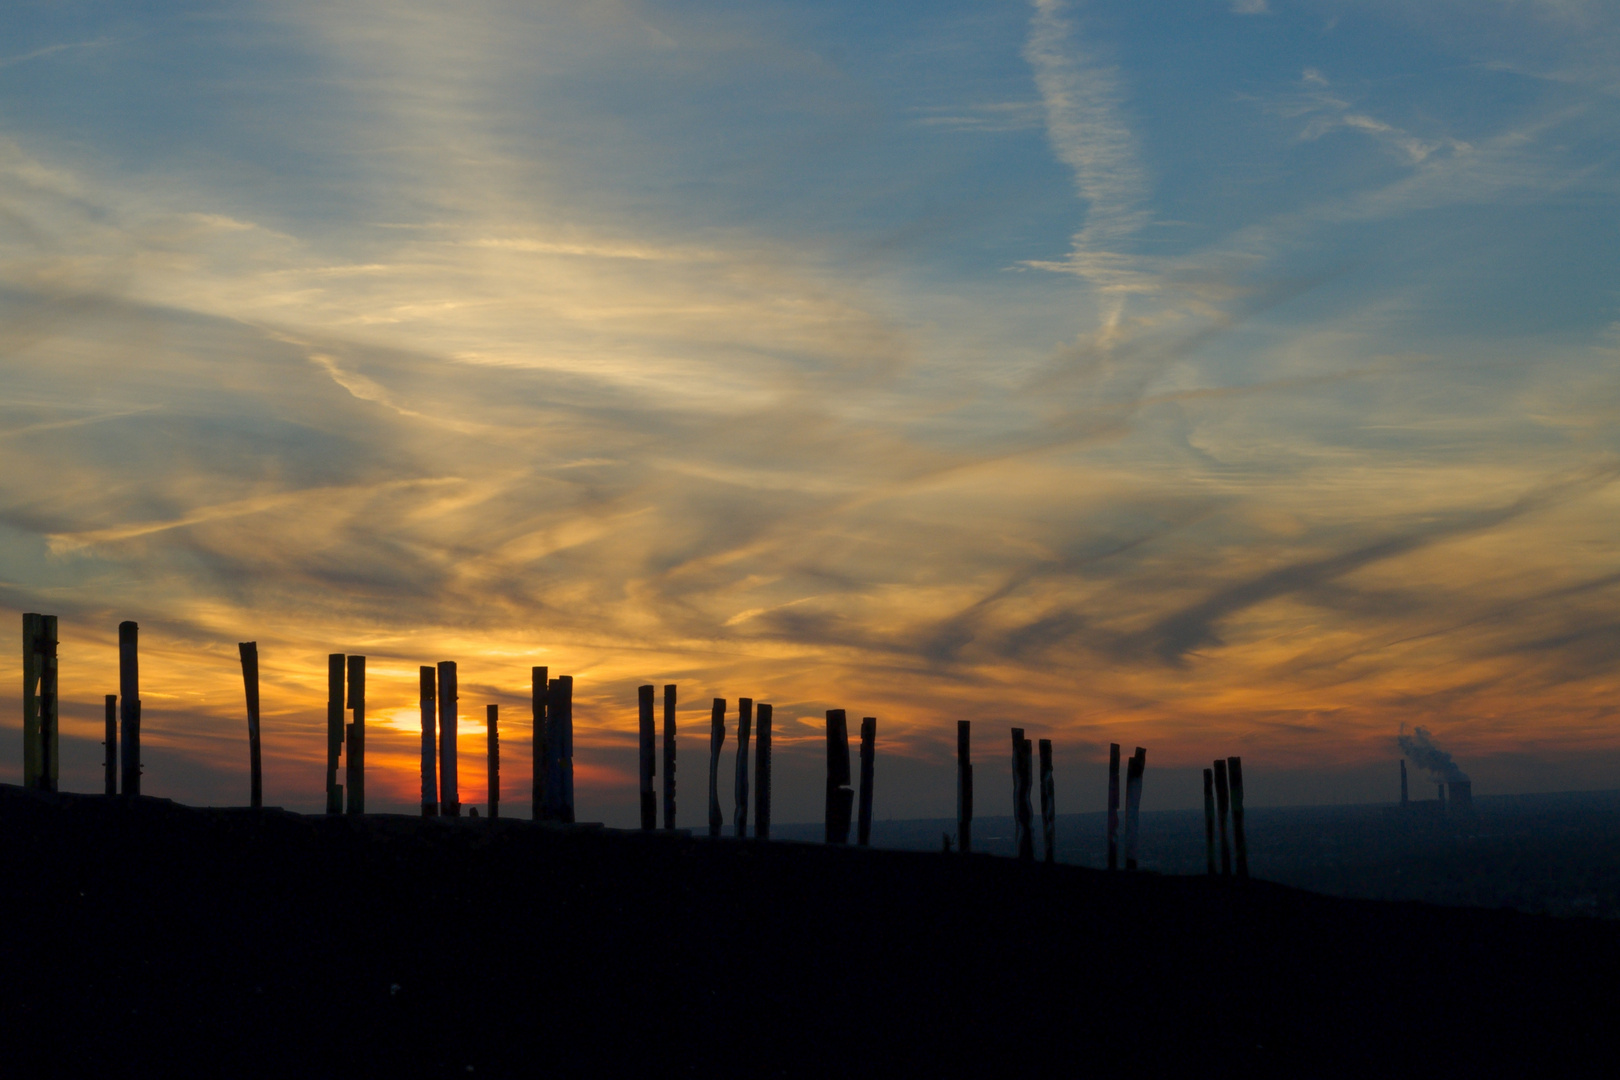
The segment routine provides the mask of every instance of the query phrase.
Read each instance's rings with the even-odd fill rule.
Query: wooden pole
[[[117,749],[118,745],[117,706],[118,696],[114,694],[105,695],[104,775],[104,793],[108,796],[115,796],[117,792]]]
[[[490,820],[497,819],[499,815],[500,787],[498,715],[498,705],[493,703],[486,705],[487,762],[487,800]]]
[[[847,844],[854,792],[850,787],[851,773],[846,714],[841,708],[826,711],[827,767],[824,839],[828,844]]]
[[[22,617],[23,705],[23,764],[22,785],[25,790],[39,789],[42,764],[42,744],[39,694],[40,672],[39,654],[37,644],[40,636],[42,616],[36,613],[24,613]]]
[[[437,664],[438,681],[439,749],[439,807],[441,816],[459,818],[461,814],[459,799],[457,742],[458,730],[458,675],[457,662],[443,661]]]
[[[561,759],[563,750],[560,726],[562,713],[563,682],[560,676],[548,681],[545,734],[544,805],[543,820],[558,822],[564,821]]]
[[[709,837],[720,838],[723,826],[723,817],[718,792],[718,773],[721,749],[725,738],[725,717],[727,706],[726,699],[715,698],[712,705],[709,780]]]
[[[867,717],[862,720],[861,728],[859,802],[857,836],[858,846],[869,847],[872,821],[875,750],[876,718]]]
[[[1012,728],[1015,838],[1017,857],[1020,861],[1033,861],[1032,809],[1031,798],[1031,743],[1024,736],[1024,728]]]
[[[957,821],[957,849],[962,854],[970,854],[972,847],[973,789],[973,776],[970,749],[971,722],[966,720],[957,721],[958,778]]]
[[[1043,830],[1044,862],[1050,864],[1055,863],[1055,790],[1053,772],[1053,758],[1052,743],[1050,739],[1041,739],[1039,745],[1041,815]]]
[[[24,787],[44,791],[57,791],[59,779],[59,719],[57,643],[57,616],[25,613],[23,619],[24,699]]]
[[[1118,867],[1118,848],[1120,793],[1120,745],[1116,743],[1110,745],[1107,804],[1107,869],[1115,871]]]
[[[768,703],[760,703],[756,710],[755,763],[755,815],[754,834],[756,839],[765,840],[769,838],[771,811],[771,742],[773,707]]]
[[[431,665],[420,665],[419,670],[419,698],[421,733],[421,815],[425,818],[437,817],[439,813],[438,794],[437,744],[437,689],[436,668]]]
[[[640,828],[644,831],[656,830],[657,825],[657,795],[654,784],[656,765],[656,724],[654,700],[655,687],[650,684],[638,687],[639,729]]]
[[[747,838],[749,789],[748,756],[753,714],[753,703],[751,698],[740,698],[735,769],[734,802],[734,835],[741,840]]]
[[[567,824],[575,823],[573,756],[572,695],[574,681],[573,676],[561,676],[552,682],[558,692],[548,705],[548,712],[556,718],[552,728],[556,734],[558,749],[554,756],[558,769],[556,776],[559,792],[558,803],[561,821]]]
[[[346,777],[348,786],[347,811],[352,816],[365,814],[365,673],[366,657],[350,655],[347,659],[347,705],[353,712],[353,719],[348,728],[349,735]]]
[[[1228,779],[1230,792],[1233,838],[1236,856],[1236,873],[1241,880],[1249,877],[1244,818],[1243,782],[1240,757],[1228,757]]]
[[[140,761],[140,711],[138,657],[138,624],[133,621],[124,621],[119,626],[120,675],[120,719],[121,723],[120,744],[122,772],[122,792],[127,797],[138,797],[140,793],[141,766]]]
[[[536,821],[546,821],[546,801],[550,797],[546,791],[546,778],[551,767],[551,749],[546,739],[551,722],[548,718],[551,707],[551,685],[548,681],[549,670],[542,667],[532,667],[528,672],[530,683],[528,706],[530,713],[530,757],[536,760],[530,775],[530,808],[527,815]]]
[[[1207,873],[1211,876],[1217,875],[1215,833],[1216,828],[1215,821],[1216,812],[1213,773],[1212,769],[1203,769]]]
[[[259,672],[256,642],[241,642],[238,647],[242,666],[245,690],[250,751],[250,806],[255,809],[262,808],[262,770],[260,732]]]
[[[663,785],[663,828],[673,831],[676,827],[676,784],[677,714],[677,684],[666,684],[663,689],[663,762],[664,766]]]
[[[338,782],[338,766],[345,739],[344,724],[344,685],[346,665],[345,654],[328,654],[328,721],[327,814],[332,815],[343,813],[343,787]]]
[[[1125,839],[1125,869],[1134,871],[1137,867],[1140,803],[1145,765],[1145,748],[1137,747],[1127,766]]]
[[[1223,876],[1231,874],[1231,854],[1228,838],[1228,823],[1229,797],[1227,764],[1224,760],[1216,759],[1213,767],[1217,809],[1217,815],[1220,845],[1220,871]]]

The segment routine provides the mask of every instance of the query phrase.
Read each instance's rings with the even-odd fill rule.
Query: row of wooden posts
[[[327,814],[365,814],[366,657],[331,653],[328,666]],[[550,678],[547,666],[532,667],[533,818],[564,823],[574,822],[572,676]],[[24,686],[24,786],[55,792],[59,776],[58,743],[57,617],[30,613],[23,616]],[[460,817],[457,756],[458,686],[456,661],[420,666],[421,750],[421,812],[424,817]],[[119,625],[120,695],[106,695],[105,793],[118,794],[119,751],[122,747],[122,791],[127,795],[140,795],[138,625],[127,620]],[[772,705],[741,697],[738,702],[733,824],[736,838],[748,836],[750,788],[749,743],[754,742],[754,838],[767,839],[770,833]],[[1204,770],[1207,870],[1215,875],[1218,825],[1220,874],[1231,875],[1235,845],[1237,877],[1248,877],[1241,760],[1231,756]],[[824,840],[846,845],[856,803],[845,709],[826,711],[827,762]],[[658,828],[656,687],[638,687],[640,827],[648,832]],[[1011,728],[1016,857],[1033,861],[1033,749],[1022,728]],[[258,655],[255,641],[238,643],[246,696],[250,757],[250,805],[262,807]],[[869,846],[871,836],[877,720],[866,716],[860,726],[857,845]],[[973,786],[970,721],[958,721],[957,851],[972,852]],[[663,686],[663,829],[676,829],[676,684]],[[1146,750],[1138,746],[1125,767],[1124,869],[1136,870],[1140,809]],[[727,700],[715,697],[712,702],[708,800],[708,835],[720,838],[724,825],[719,785],[721,751],[726,737]],[[1056,826],[1052,741],[1039,739],[1039,785],[1044,862],[1055,862]],[[1107,867],[1119,868],[1121,747],[1110,745],[1107,817]],[[499,817],[499,706],[486,706],[489,817]],[[344,782],[338,783],[338,766],[346,751]]]

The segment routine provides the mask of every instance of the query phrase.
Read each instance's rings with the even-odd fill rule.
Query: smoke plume
[[[1417,726],[1410,735],[1402,730],[1397,740],[1402,752],[1419,767],[1430,773],[1440,782],[1468,782],[1469,778],[1456,764],[1450,754],[1435,745],[1427,729]]]

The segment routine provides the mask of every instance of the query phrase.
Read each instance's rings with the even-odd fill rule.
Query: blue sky
[[[1495,790],[1615,785],[1615,456],[1620,13],[1596,1],[1008,3],[11,4],[0,24],[0,607],[61,613],[83,672],[73,722],[91,739],[99,673],[118,618],[151,624],[155,679],[211,658],[152,719],[179,797],[235,782],[235,743],[209,733],[238,712],[234,641],[258,637],[286,741],[271,748],[290,792],[316,803],[321,654],[363,651],[401,684],[398,789],[408,791],[408,686],[416,664],[454,657],[488,672],[478,691],[517,708],[530,661],[578,673],[604,817],[634,815],[624,736],[638,681],[682,681],[699,724],[709,696],[752,695],[799,719],[807,771],[822,708],[877,711],[917,778],[893,796],[897,817],[947,803],[950,721],[965,712],[1050,733],[1073,763],[1073,806],[1111,740],[1153,746],[1167,805],[1195,799],[1196,762],[1241,750],[1261,801],[1375,797],[1400,723],[1423,723]]]

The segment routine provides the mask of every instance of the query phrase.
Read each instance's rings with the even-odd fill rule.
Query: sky
[[[238,641],[259,643],[268,802],[306,811],[323,806],[326,654],[368,656],[368,808],[409,810],[417,797],[417,666],[459,662],[462,801],[483,801],[484,704],[501,706],[503,808],[527,814],[530,665],[575,675],[579,817],[623,826],[636,821],[636,686],[679,685],[681,824],[703,823],[710,699],[774,703],[777,820],[819,818],[825,709],[879,718],[878,818],[954,815],[955,720],[973,720],[981,814],[1009,812],[1009,726],[1054,741],[1059,811],[1100,809],[1108,743],[1147,747],[1146,808],[1195,806],[1209,759],[1241,754],[1251,804],[1393,800],[1400,730],[1423,726],[1473,777],[1476,793],[1620,787],[1620,545],[1620,9],[1602,0],[937,0],[902,2],[118,2],[13,0],[0,11],[0,651],[16,656],[23,611],[61,617],[62,788],[100,790],[101,695],[117,690],[117,623],[141,624],[144,791],[193,803],[245,803],[247,755]],[[0,772],[21,776],[20,710],[4,710]]]

